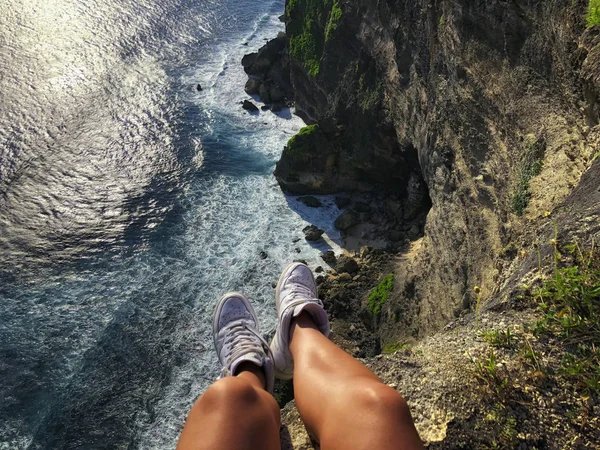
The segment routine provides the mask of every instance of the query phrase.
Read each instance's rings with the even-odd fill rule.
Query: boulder
[[[280,33],[277,38],[269,41],[256,53],[252,53],[243,57],[242,64],[247,74],[254,75],[266,75],[270,69],[281,57],[281,53],[285,47],[287,40],[285,33]]]
[[[316,198],[312,196],[305,196],[297,198],[299,199],[297,200],[309,207],[314,208],[321,207],[322,203]]]
[[[334,252],[332,250],[328,250],[328,251],[321,253],[321,258],[324,259],[322,260],[328,264],[333,265],[337,262],[337,259]]]
[[[203,89],[200,83],[198,83],[196,87],[197,91],[199,92],[203,90]]]
[[[270,60],[270,59],[258,56],[255,60],[253,64],[244,70],[250,75],[257,76],[262,76],[266,75],[274,61]]]
[[[258,53],[252,53],[245,55],[242,59],[242,67],[243,65],[245,71],[248,73],[250,69],[257,59]]]
[[[385,203],[385,210],[387,214],[391,217],[395,217],[401,214],[402,212],[402,204],[400,201],[393,199],[387,199]]]
[[[259,254],[260,258],[263,259],[263,260],[268,258],[268,254],[264,251],[261,251]]]
[[[269,88],[267,83],[262,83],[260,86],[258,94],[260,95],[261,99],[264,103],[272,103],[269,91]]]
[[[335,220],[334,225],[338,230],[344,231],[348,230],[359,223],[360,223],[360,219],[358,215],[354,211],[350,210],[346,210]]]
[[[336,195],[335,199],[335,203],[336,205],[339,209],[343,209],[348,206],[351,202],[351,201],[349,198],[345,197],[337,197]]]
[[[335,266],[335,270],[339,273],[347,273],[352,274],[358,272],[358,264],[354,258],[344,255],[339,257]]]
[[[251,76],[246,83],[245,87],[245,91],[248,95],[252,95],[259,94],[259,91],[262,83],[260,79],[258,78],[252,77]]]
[[[305,239],[308,241],[317,241],[321,238],[324,233],[324,231],[313,225],[309,225],[302,230],[305,235]]]
[[[348,273],[341,273],[338,278],[339,283],[340,282],[347,283],[352,281],[352,276]]]
[[[278,85],[273,83],[274,84],[270,84],[269,89],[269,94],[270,100],[272,103],[276,103],[281,102],[285,99],[285,95],[283,91]]]
[[[372,211],[372,207],[368,204],[364,202],[355,202],[353,206],[353,208],[356,212],[363,213],[369,213]]]
[[[369,257],[373,252],[373,248],[369,246],[362,246],[360,249],[360,258],[363,259]]]
[[[250,112],[259,111],[259,108],[251,102],[248,100],[244,100],[243,105],[242,103],[242,108]]]
[[[408,233],[408,237],[412,240],[417,240],[420,235],[420,230],[418,226],[417,225],[413,225],[410,229]]]
[[[333,134],[338,132],[337,120],[333,117],[324,117],[319,120],[319,125],[324,133],[329,134]]]
[[[392,230],[389,235],[389,239],[393,242],[398,242],[404,239],[404,233],[403,233],[400,231],[396,230]]]

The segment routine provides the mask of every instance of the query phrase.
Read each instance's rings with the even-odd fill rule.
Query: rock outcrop
[[[311,124],[290,140],[274,172],[283,189],[296,194],[353,191],[388,192],[399,200],[388,209],[403,224],[420,215],[428,217],[424,228],[417,222],[396,228],[395,240],[403,235],[418,240],[406,262],[396,270],[399,288],[382,315],[381,340],[396,339],[409,331],[417,338],[433,332],[478,301],[472,286],[480,286],[485,303],[496,294],[504,263],[498,262],[503,250],[529,227],[528,222],[555,208],[572,191],[597,151],[598,100],[600,91],[598,26],[586,29],[587,0],[548,3],[491,1],[476,6],[470,0],[377,2],[342,0],[321,3],[304,0],[287,2],[286,13],[290,75],[297,113]],[[412,323],[395,325],[391,317],[404,311]]]
[[[324,233],[324,231],[313,225],[309,225],[302,230],[305,236],[305,239],[312,242],[320,240],[322,236]]]
[[[294,97],[294,92],[291,86],[287,52],[286,53],[287,38],[285,33],[281,33],[274,39],[269,41],[255,53],[251,53],[244,56],[242,63],[244,69],[250,76],[245,86],[245,91],[250,95],[259,95],[264,103],[269,104],[277,104],[286,103],[292,101]]]
[[[391,242],[387,253],[364,253],[355,272],[320,276],[319,291],[333,320],[337,343],[355,356],[360,357],[386,382],[405,393],[424,439],[435,448],[598,448],[598,396],[569,381],[559,356],[574,350],[556,337],[544,340],[530,331],[541,315],[530,293],[555,273],[572,246],[593,248],[600,234],[600,25],[587,26],[585,18],[589,1],[524,2],[452,0],[389,1],[335,0],[324,2],[297,0],[285,2],[290,77],[297,112],[308,125],[286,145],[274,174],[284,190],[298,195],[346,192],[378,192],[387,198],[371,212],[355,200],[341,202],[346,209],[335,225],[343,234],[361,227],[366,217],[389,222],[381,228]],[[496,325],[517,332],[518,351],[484,344],[481,332],[492,333]],[[370,294],[385,275],[393,277],[393,290],[374,308]],[[283,423],[297,426],[297,412],[288,405]],[[486,386],[485,376],[497,369],[503,373]],[[486,362],[492,369],[474,375]],[[497,380],[508,380],[498,392]],[[335,265],[333,253],[323,257]],[[522,361],[532,354],[532,365]],[[383,350],[394,355],[375,356]]]

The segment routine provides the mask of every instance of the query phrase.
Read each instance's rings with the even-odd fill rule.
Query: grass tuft
[[[579,386],[588,392],[593,392],[600,396],[600,254],[593,246],[590,251],[582,252],[579,246],[577,244],[564,247],[573,255],[575,265],[571,267],[557,268],[553,278],[547,281],[543,285],[534,295],[535,300],[544,317],[535,325],[535,333],[555,336],[565,344],[567,349],[562,359],[561,374],[576,381]]]
[[[499,401],[504,401],[505,397],[503,394],[508,386],[509,382],[507,377],[500,373],[499,365],[495,353],[493,349],[491,349],[490,354],[486,357],[476,362],[475,373],[476,377],[490,388],[490,390],[496,394]]]
[[[515,344],[515,336],[508,327],[506,330],[491,330],[484,333],[483,337],[486,342],[495,348],[502,348],[509,349],[514,348]]]
[[[588,12],[586,17],[587,23],[587,27],[591,27],[600,24],[600,0],[590,0],[588,8]]]
[[[385,277],[368,297],[368,309],[371,314],[375,315],[379,315],[381,312],[382,306],[386,303],[393,288],[394,274],[390,274]]]
[[[383,353],[389,354],[394,353],[397,351],[404,350],[409,350],[411,349],[411,345],[407,343],[403,342],[398,342],[394,343],[389,343],[384,345],[383,349]]]

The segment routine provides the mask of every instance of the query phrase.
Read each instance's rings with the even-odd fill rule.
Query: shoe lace
[[[263,337],[258,334],[254,329],[251,323],[244,320],[230,323],[222,329],[219,333],[222,338],[224,343],[222,349],[225,353],[225,358],[227,362],[226,367],[222,371],[228,372],[231,365],[234,361],[245,354],[252,352],[263,353],[267,353],[269,357],[273,360],[273,356],[270,347]]]
[[[323,302],[318,298],[313,290],[309,287],[301,283],[294,283],[294,285],[290,288],[288,296],[289,300],[292,300],[292,305],[301,302],[308,300],[317,302],[323,308]]]
[[[317,297],[312,289],[304,284],[300,283],[295,283],[291,286],[289,295],[293,300],[297,299],[318,300]]]

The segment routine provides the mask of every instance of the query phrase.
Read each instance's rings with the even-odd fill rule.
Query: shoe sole
[[[217,349],[216,341],[216,337],[218,333],[218,327],[217,318],[220,314],[222,310],[224,304],[226,299],[233,297],[241,299],[244,304],[246,308],[250,313],[256,325],[256,332],[260,334],[258,319],[254,310],[254,309],[248,299],[245,295],[239,292],[232,291],[227,293],[220,298],[217,303],[214,310],[213,315],[213,343]]]

